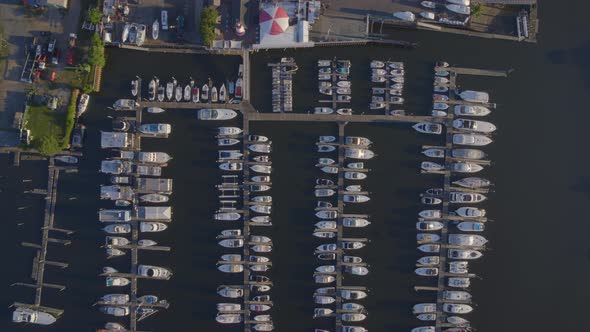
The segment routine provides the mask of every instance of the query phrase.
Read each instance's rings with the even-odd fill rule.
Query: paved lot
[[[14,112],[22,111],[25,100],[26,92],[32,88],[31,84],[19,82],[25,59],[25,44],[30,42],[33,36],[42,31],[51,31],[58,40],[57,47],[65,50],[69,33],[77,31],[80,11],[80,1],[70,1],[70,9],[66,12],[53,9],[47,11],[38,17],[28,15],[18,0],[1,0],[0,5],[0,24],[3,24],[6,36],[10,46],[10,53],[0,73],[3,78],[0,82],[0,128],[9,128],[12,124]]]

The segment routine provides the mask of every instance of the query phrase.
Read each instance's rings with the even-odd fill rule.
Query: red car
[[[70,48],[67,55],[66,56],[66,63],[69,65],[73,65],[74,49],[72,48]]]

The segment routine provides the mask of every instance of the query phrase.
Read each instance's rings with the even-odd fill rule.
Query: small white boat
[[[423,7],[430,8],[436,8],[436,3],[432,1],[423,1],[420,3]]]
[[[319,252],[329,252],[336,251],[337,249],[337,244],[324,244],[317,247],[316,246],[316,251]]]
[[[140,225],[140,232],[159,232],[163,231],[167,229],[167,225],[163,223],[159,222],[141,222]]]
[[[222,84],[222,85],[219,90],[219,102],[225,103],[226,101],[227,93],[226,89],[225,84]]]
[[[417,242],[420,243],[437,243],[439,242],[441,237],[437,234],[429,233],[418,233],[416,236]]]
[[[433,205],[441,204],[442,202],[443,201],[439,198],[433,197],[423,197],[422,196],[421,201],[422,204]]]
[[[397,76],[403,76],[405,72],[403,69],[393,69],[389,71],[390,75]]]
[[[441,134],[442,132],[442,126],[441,124],[425,122],[421,122],[414,125],[413,128],[417,131],[421,133],[436,134]]]
[[[165,97],[165,87],[161,85],[157,87],[157,98],[160,102],[164,101]]]
[[[209,88],[207,84],[204,84],[201,89],[201,98],[205,103],[209,98]]]
[[[410,332],[435,332],[436,330],[434,326],[423,326],[421,327],[417,327],[412,329]]]
[[[477,149],[453,149],[451,152],[452,157],[456,158],[465,159],[472,159],[477,160],[485,158],[486,154],[482,151]]]
[[[234,324],[241,323],[243,319],[242,315],[240,314],[219,314],[216,316],[216,320],[218,323],[225,324]]]
[[[183,88],[179,85],[177,85],[175,89],[175,100],[178,102],[182,101],[183,95]]]
[[[374,110],[377,109],[383,109],[385,107],[385,103],[379,102],[373,102],[371,103],[370,104],[370,109]]]
[[[172,100],[174,91],[174,88],[176,80],[173,77],[173,82],[168,82],[166,85],[166,97],[168,100]]]
[[[475,163],[463,162],[455,162],[450,164],[450,169],[452,172],[463,173],[475,173],[480,171],[484,168],[480,165]]]
[[[344,290],[340,290],[340,295],[343,299],[350,300],[358,300],[366,298],[368,295],[366,292],[357,290],[353,290],[343,289]]]
[[[221,136],[229,136],[238,135],[242,133],[242,129],[237,127],[219,127],[218,130],[218,134]]]
[[[364,169],[364,162],[354,162],[353,163],[349,163],[345,166],[348,168],[353,169]]]
[[[319,136],[319,142],[322,143],[328,143],[335,142],[337,138],[334,136]]]
[[[57,318],[49,313],[43,311],[37,310],[22,307],[18,307],[13,311],[12,318],[13,323],[21,323],[41,325],[50,325],[56,322]]]
[[[251,179],[252,182],[254,182],[269,183],[270,181],[270,177],[268,176],[253,176]]]
[[[227,162],[219,165],[219,167],[221,170],[230,171],[239,171],[243,170],[243,163],[239,162]]]
[[[491,110],[488,108],[483,106],[473,105],[455,105],[454,108],[454,112],[456,115],[473,116],[485,116],[491,113]]]
[[[483,232],[485,229],[485,224],[480,222],[474,222],[466,221],[458,224],[457,227],[460,230],[466,232]]]
[[[425,19],[430,20],[435,20],[436,18],[435,13],[427,11],[422,11],[424,12],[420,12],[420,16]]]
[[[361,313],[344,313],[342,314],[341,315],[341,320],[344,322],[355,322],[362,321],[366,319],[366,315]]]
[[[329,229],[329,230],[338,228],[337,227],[337,223],[336,221],[332,221],[322,220],[324,221],[317,222],[315,225],[316,228],[321,229]]]
[[[477,259],[483,256],[483,254],[479,251],[475,250],[455,249],[449,249],[448,252],[448,258],[455,259],[466,260],[470,260]]]
[[[241,308],[241,304],[233,303],[218,303],[216,306],[217,310],[220,312],[231,312],[240,311],[242,307]]]
[[[332,219],[337,218],[338,215],[337,211],[333,210],[321,210],[315,213],[316,217],[323,219]]]
[[[111,224],[103,228],[103,231],[110,234],[126,234],[131,232],[131,225],[129,224]]]
[[[454,119],[453,122],[453,127],[457,129],[474,132],[487,133],[494,132],[497,128],[495,125],[489,122],[483,121],[464,119]]]
[[[351,89],[349,88],[337,88],[336,91],[337,94],[342,95],[350,95],[351,93]]]
[[[268,142],[269,140],[269,138],[265,136],[259,135],[248,135],[247,137],[247,141],[254,142]]]
[[[370,68],[383,68],[385,65],[386,64],[382,61],[373,60],[370,64]]]
[[[488,137],[483,135],[473,134],[454,134],[453,137],[453,143],[456,144],[463,145],[480,146],[484,146],[490,144],[492,141],[492,139]]]
[[[413,314],[431,313],[435,313],[436,311],[436,303],[420,303],[413,306],[413,311],[412,309]]]
[[[425,171],[440,171],[445,169],[444,165],[428,161],[425,161],[421,162],[421,169]]]
[[[317,65],[318,63],[318,67],[326,67],[331,66],[331,60],[318,60]]]
[[[442,211],[440,210],[424,210],[419,212],[419,216],[423,218],[437,219],[442,217]]]
[[[386,81],[387,79],[383,76],[376,75],[372,75],[371,80],[374,83],[381,83]]]
[[[222,264],[218,266],[218,270],[225,273],[239,273],[243,272],[244,268],[244,266],[240,264]]]
[[[443,311],[448,313],[459,314],[466,314],[472,312],[474,308],[466,304],[458,304],[444,303],[443,306]]]
[[[90,96],[87,94],[83,93],[82,95],[81,93],[80,99],[77,106],[77,115],[78,117],[82,115],[86,110],[88,105]]]
[[[169,196],[160,194],[147,194],[139,197],[140,200],[145,202],[156,203],[161,203],[168,202],[169,198]]]
[[[352,241],[343,241],[341,244],[342,249],[353,249],[351,250],[359,249],[365,247],[366,244],[362,242]]]
[[[157,107],[149,107],[145,110],[149,113],[155,114],[160,113],[166,112],[165,111],[165,110],[161,108]]]
[[[226,261],[233,262],[237,262],[242,261],[242,255],[238,254],[225,254],[221,256],[221,260]]]
[[[345,172],[344,174],[344,178],[350,180],[362,180],[367,178],[367,176],[365,173],[359,172]]]
[[[358,228],[361,227],[365,227],[371,224],[367,219],[360,218],[356,218],[346,217],[342,219],[342,225],[345,227],[354,227]]]
[[[272,151],[272,147],[271,144],[252,144],[248,146],[248,149],[251,151],[261,153],[269,153]]]
[[[487,197],[483,195],[478,193],[460,192],[451,192],[449,196],[449,199],[450,203],[478,203],[483,201],[487,199]]]
[[[341,108],[336,110],[336,113],[340,115],[351,115],[353,114],[353,110],[350,108]]]
[[[469,178],[464,178],[453,182],[453,184],[459,185],[459,186],[467,188],[483,188],[487,187],[491,185],[490,181],[486,179],[477,177],[467,177]]]
[[[449,265],[449,271],[450,273],[461,274],[466,274],[469,272],[468,269],[469,262],[467,261],[452,261],[448,263]]]
[[[124,28],[123,26],[122,37],[121,42],[124,43],[128,41],[129,34],[130,30],[130,25],[129,23],[125,23]]]
[[[314,296],[314,303],[319,304],[331,304],[335,302],[336,301],[334,297],[319,295],[318,296]]]
[[[238,298],[243,297],[244,293],[244,291],[242,287],[225,286],[221,286],[217,288],[217,294],[218,294],[223,297],[230,298]]]
[[[170,124],[162,123],[150,123],[146,124],[142,124],[140,127],[139,125],[138,131],[144,134],[157,135],[167,135],[171,133],[172,129],[172,128]]]
[[[449,108],[449,105],[446,103],[439,102],[435,102],[433,105],[433,109],[436,110],[445,110]]]
[[[438,272],[439,272],[438,268],[430,267],[421,267],[415,269],[415,273],[420,276],[432,276],[430,277],[438,276]]]
[[[450,11],[451,11],[455,13],[466,15],[470,15],[471,13],[471,8],[468,6],[461,5],[457,4],[449,4],[445,7]]]
[[[218,146],[229,146],[237,144],[241,142],[237,139],[231,138],[219,138],[217,142],[218,142]]]
[[[444,292],[443,290],[443,297],[445,300],[456,301],[468,301],[472,298],[471,294],[465,291],[449,291],[445,290]]]
[[[54,157],[54,159],[64,163],[73,164],[78,163],[78,158],[74,156],[64,155],[60,155],[62,156],[58,156]]]
[[[369,269],[363,266],[345,266],[344,271],[353,275],[364,276],[368,274],[369,273]]]
[[[489,94],[485,92],[476,91],[470,90],[466,90],[459,93],[459,95],[462,99],[470,102],[481,103],[488,103],[489,101]]]
[[[441,246],[438,244],[424,244],[417,247],[419,248],[416,248],[422,252],[429,253],[436,253],[440,252],[440,250]]]
[[[103,313],[114,316],[121,317],[129,315],[129,307],[115,306],[104,306],[99,309],[103,312]]]
[[[270,331],[274,330],[274,325],[271,323],[261,323],[259,324],[255,324],[252,328],[256,331],[262,332],[260,331]]]
[[[441,86],[435,85],[433,89],[434,92],[441,93],[445,93],[449,91],[449,88],[445,86]]]
[[[250,208],[251,211],[263,214],[270,214],[272,209],[272,207],[267,205],[251,205]]]
[[[416,229],[420,231],[436,231],[440,230],[444,227],[442,223],[437,221],[420,221],[416,223]]]
[[[462,207],[456,210],[455,209],[455,213],[460,216],[465,217],[471,218],[484,217],[486,214],[486,210],[472,207]]]
[[[235,221],[240,219],[241,218],[241,214],[236,212],[219,212],[213,215],[215,220],[224,221]]]
[[[258,253],[267,253],[272,251],[272,246],[268,245],[255,245],[250,247],[251,250]]]
[[[250,201],[251,200],[253,202],[259,202],[268,203],[272,202],[272,196],[254,196],[256,197],[251,197]]]
[[[216,87],[214,86],[212,86],[210,92],[210,99],[212,103],[214,103],[218,102],[218,92]]]
[[[318,165],[324,166],[325,165],[331,165],[335,163],[336,161],[334,159],[330,158],[319,158],[318,163]]]
[[[366,160],[371,159],[375,156],[374,152],[368,149],[356,148],[345,148],[344,155],[346,158],[357,159]]]
[[[404,21],[414,22],[415,20],[415,16],[412,12],[408,11],[402,11],[398,12],[394,12],[393,15],[394,17]]]
[[[157,242],[152,240],[147,239],[143,239],[138,241],[138,245],[141,247],[148,247],[157,245]]]
[[[272,172],[272,166],[264,165],[251,165],[253,166],[249,166],[250,170],[251,170],[258,173],[269,174]]]
[[[372,141],[369,139],[364,137],[350,136],[346,136],[345,139],[344,143],[347,145],[351,145],[367,147],[371,145]]]
[[[336,237],[336,232],[334,231],[324,231],[320,232],[313,232],[312,235],[319,238],[332,238]]]
[[[417,260],[417,264],[424,265],[430,265],[434,266],[439,264],[440,260],[439,256],[424,256]]]
[[[317,144],[317,151],[320,152],[332,152],[336,150],[336,146],[332,145]]]
[[[121,287],[126,286],[130,284],[130,280],[126,278],[120,277],[107,277],[106,280],[106,286],[109,287]]]
[[[430,149],[426,149],[422,151],[423,154],[429,157],[434,158],[444,158],[445,156],[445,149],[431,148]]]
[[[436,314],[430,313],[426,314],[420,314],[416,316],[416,318],[422,321],[432,321],[436,320]]]
[[[343,201],[347,203],[363,203],[369,201],[370,199],[368,196],[364,195],[354,195],[346,194],[348,195],[343,195]]]
[[[316,272],[323,273],[333,273],[337,270],[336,269],[335,265],[324,265],[322,266],[318,266],[315,270]]]
[[[486,238],[480,235],[466,234],[450,234],[448,237],[448,243],[452,245],[460,246],[465,247],[483,247],[488,241]]]
[[[239,248],[243,247],[244,243],[244,240],[242,239],[224,239],[220,241],[219,240],[218,244],[223,247],[226,248]]]

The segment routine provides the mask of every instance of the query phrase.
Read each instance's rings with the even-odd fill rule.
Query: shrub
[[[58,153],[62,150],[62,146],[54,136],[44,136],[40,138],[39,152],[42,154],[46,156],[50,156]]]
[[[91,38],[91,44],[88,55],[88,63],[95,66],[103,68],[106,62],[104,51],[104,43],[98,34],[94,33]]]
[[[62,140],[61,148],[65,149],[69,147],[70,138],[75,122],[77,103],[79,93],[79,89],[74,89],[72,92],[70,103],[69,103],[66,115],[64,132],[64,136]]]
[[[219,15],[217,11],[214,7],[208,7],[203,10],[201,14],[200,31],[203,45],[210,46],[215,38],[215,33],[214,31]]]
[[[101,20],[102,16],[102,12],[99,9],[95,8],[90,8],[88,11],[88,17],[89,21],[93,24],[98,24]]]

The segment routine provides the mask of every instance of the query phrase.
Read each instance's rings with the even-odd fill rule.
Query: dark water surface
[[[392,32],[396,38],[420,42],[420,47],[414,50],[384,48],[328,48],[285,53],[295,57],[300,69],[295,76],[295,101],[297,110],[304,112],[316,105],[315,60],[336,57],[352,60],[353,106],[358,111],[368,104],[368,63],[372,58],[398,60],[406,62],[406,110],[420,115],[429,112],[433,62],[442,59],[464,67],[516,69],[508,79],[460,76],[459,86],[489,91],[499,106],[490,118],[499,128],[493,144],[485,148],[495,165],[481,174],[496,182],[496,191],[484,205],[493,221],[484,235],[491,241],[489,250],[471,269],[483,278],[473,282],[476,311],[468,317],[479,331],[585,331],[585,313],[590,295],[590,247],[587,238],[590,228],[586,218],[590,181],[586,140],[590,114],[587,109],[590,63],[589,23],[579,5],[575,11],[553,2],[541,4],[541,32],[537,46],[422,32]],[[202,83],[208,77],[218,81],[237,72],[238,57],[151,55],[111,49],[102,92],[93,98],[85,121],[90,131],[79,174],[61,174],[55,224],[76,231],[68,248],[52,247],[47,258],[70,263],[70,267],[63,271],[48,267],[45,281],[69,286],[62,294],[49,289],[44,292],[43,304],[66,309],[63,318],[44,330],[71,332],[92,331],[108,319],[91,305],[100,295],[119,291],[105,288],[97,273],[106,265],[128,270],[129,256],[106,261],[101,246],[104,238],[95,213],[113,203],[99,200],[99,185],[107,182],[107,177],[97,173],[101,159],[109,152],[98,149],[99,130],[109,130],[112,111],[105,109],[117,98],[129,95],[129,80],[138,74],[145,78],[155,75],[166,81],[171,75],[184,82],[191,75]],[[139,282],[141,294],[153,293],[172,302],[171,308],[140,323],[140,329],[158,331],[239,331],[214,323],[217,285],[239,283],[241,277],[218,273],[214,264],[222,253],[214,238],[223,227],[210,219],[218,204],[214,187],[219,181],[212,130],[219,124],[196,122],[193,110],[172,110],[164,114],[146,116],[146,121],[163,121],[173,124],[173,135],[167,140],[143,139],[144,151],[168,151],[174,158],[163,175],[174,179],[173,221],[167,231],[149,237],[173,248],[173,252],[140,254],[140,262],[171,267],[175,275],[169,282],[145,281]],[[415,293],[411,287],[430,283],[413,275],[414,262],[419,256],[415,248],[415,224],[419,191],[441,183],[438,177],[418,174],[420,144],[437,144],[440,138],[419,136],[407,125],[373,125],[351,124],[346,127],[347,134],[371,137],[377,157],[368,163],[372,171],[363,185],[371,194],[372,200],[355,211],[370,211],[372,226],[349,235],[371,238],[370,245],[359,252],[371,266],[371,274],[363,279],[346,278],[345,283],[370,286],[371,292],[365,303],[370,313],[365,325],[371,331],[406,331],[420,323],[409,313],[414,303],[434,300],[429,293]],[[325,123],[252,123],[252,131],[273,139],[273,228],[259,231],[275,240],[270,276],[276,285],[271,292],[275,305],[272,314],[278,331],[311,331],[315,327],[331,327],[332,320],[312,320],[313,268],[318,264],[311,253],[320,242],[313,238],[313,181],[320,173],[313,166],[317,157],[313,145],[318,135],[336,134],[337,126]],[[5,155],[0,155],[0,194],[4,226],[0,241],[4,254],[2,308],[15,301],[29,302],[34,298],[32,290],[8,286],[15,281],[28,281],[34,251],[18,246],[21,241],[38,242],[44,200],[21,192],[46,185],[46,163],[23,161],[20,168],[13,168]],[[281,52],[259,52],[253,58],[253,105],[263,112],[270,109],[270,71],[265,64],[282,56]],[[0,331],[32,331],[40,328],[13,325],[9,319],[10,311],[4,308]]]

